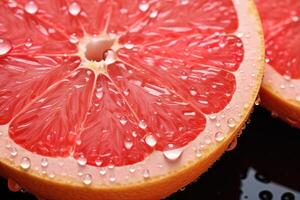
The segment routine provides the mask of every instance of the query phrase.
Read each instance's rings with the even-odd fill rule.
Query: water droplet
[[[272,200],[273,199],[273,195],[270,191],[264,190],[265,191],[261,191],[259,194],[259,198],[262,200]]]
[[[208,136],[205,136],[204,141],[205,144],[207,145],[211,144],[212,140],[211,140],[210,136],[206,135]]]
[[[103,168],[99,170],[100,175],[104,176],[107,172],[106,169]]]
[[[296,101],[299,102],[300,102],[300,95],[297,95],[296,97]]]
[[[202,150],[199,148],[198,147],[195,151],[195,153],[196,157],[200,158],[202,155]]]
[[[181,149],[173,149],[175,150],[164,151],[163,153],[166,159],[170,160],[171,161],[175,161],[179,159],[182,154],[183,150]]]
[[[116,53],[112,50],[108,50],[104,52],[104,57],[103,55],[104,61],[104,62],[107,66],[108,65],[112,64],[116,62]]]
[[[130,173],[134,173],[136,170],[132,165],[130,168],[129,166],[129,171]]]
[[[189,2],[189,0],[182,0],[179,2],[183,5],[187,5]]]
[[[48,159],[46,158],[42,158],[41,162],[41,166],[44,168],[46,168],[47,167],[49,163],[48,164]]]
[[[83,174],[82,170],[81,172],[80,170],[77,174],[79,175],[77,176],[82,176]]]
[[[5,55],[12,49],[12,45],[11,45],[10,41],[3,39],[0,38],[0,56],[4,56]]]
[[[129,89],[125,89],[123,92],[124,95],[127,96],[129,95]]]
[[[96,92],[96,96],[98,99],[102,99],[102,98],[104,94],[102,90],[98,90],[97,88]]]
[[[116,181],[116,178],[114,174],[111,174],[109,177],[109,181],[113,183]]]
[[[7,142],[5,146],[7,149],[11,148],[11,146],[12,146],[10,142]]]
[[[223,132],[219,131],[215,134],[215,140],[219,142],[222,142],[220,141],[224,140],[224,136]]]
[[[18,153],[17,149],[14,147],[13,146],[10,150],[10,154],[12,157],[16,157]]]
[[[227,123],[228,127],[233,128],[236,126],[236,122],[235,119],[231,118],[230,117],[227,121]]]
[[[77,44],[79,41],[78,36],[77,38],[76,34],[72,34],[71,36],[70,34],[69,41],[69,42],[73,44]]]
[[[20,165],[23,170],[27,170],[30,169],[31,165],[31,162],[29,158],[27,157],[23,157],[21,161]]]
[[[100,158],[97,158],[95,161],[96,166],[101,166],[103,162]]]
[[[299,17],[297,16],[292,16],[291,18],[293,22],[298,22],[299,21]]]
[[[218,117],[217,116],[213,114],[211,114],[210,116],[209,114],[209,119],[214,120]]]
[[[192,89],[191,88],[190,93],[192,96],[196,96],[197,95],[197,91],[194,89]]]
[[[27,39],[26,43],[25,41],[25,46],[28,48],[32,46],[32,41],[29,37],[29,39]]]
[[[134,46],[135,45],[131,43],[128,43],[124,44],[124,47],[127,49],[132,49]]]
[[[233,139],[233,141],[228,145],[230,146],[228,146],[226,151],[231,151],[235,149],[237,145],[237,138]]]
[[[187,80],[188,78],[188,76],[186,72],[182,72],[181,76],[179,77],[183,80]]]
[[[149,169],[145,169],[143,173],[143,177],[146,179],[148,179],[150,177],[150,173]]]
[[[152,11],[150,14],[150,18],[156,18],[158,14],[158,11]]]
[[[123,116],[122,116],[119,121],[121,121],[119,122],[123,125],[126,125],[127,121],[127,119]]]
[[[26,3],[24,8],[27,13],[33,15],[37,13],[38,9],[38,8],[37,4],[33,1],[28,1],[30,2]]]
[[[52,179],[56,176],[55,175],[53,172],[49,172],[51,173],[48,173],[48,177]]]
[[[287,71],[286,71],[283,76],[286,81],[290,81],[291,80],[291,76],[292,76],[291,72]]]
[[[140,3],[139,8],[142,12],[146,12],[149,8],[149,4],[145,2],[141,2],[143,3]]]
[[[137,137],[137,135],[136,131],[132,131],[132,135],[133,137]]]
[[[81,145],[82,142],[80,138],[77,138],[75,142],[76,144],[77,145]]]
[[[87,164],[87,160],[82,154],[77,160],[78,165],[83,166],[85,166]]]
[[[238,47],[242,47],[243,45],[243,43],[239,42],[237,42],[236,45]]]
[[[296,199],[294,194],[290,192],[285,192],[283,195],[282,193],[281,200],[295,200]]]
[[[70,14],[73,16],[77,16],[81,11],[81,8],[79,4],[75,2],[73,2],[69,5],[69,9],[68,9]]]
[[[86,185],[90,185],[92,182],[92,175],[88,174],[85,174],[83,178],[83,183]]]
[[[143,120],[141,120],[138,125],[141,129],[145,130],[147,127],[147,125],[145,121]]]
[[[196,112],[184,112],[184,114],[183,112],[184,116],[196,116]]]
[[[157,143],[157,141],[155,137],[151,134],[150,134],[146,136],[145,140],[146,144],[150,146],[150,147],[154,147]]]
[[[270,59],[269,58],[265,58],[265,63],[269,63],[270,61]]]
[[[108,169],[114,169],[115,165],[114,167],[114,164],[109,164],[108,167]]]
[[[17,2],[14,0],[9,0],[8,2],[8,6],[11,8],[13,8],[17,7]]]
[[[132,148],[133,144],[133,142],[129,141],[125,141],[124,144],[125,148],[129,150]]]

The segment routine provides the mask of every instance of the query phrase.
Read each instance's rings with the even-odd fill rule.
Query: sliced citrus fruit
[[[157,0],[65,1],[61,0],[45,1],[10,1],[0,2],[0,71],[0,167],[2,175],[13,180],[38,196],[50,199],[157,199],[167,196],[189,183],[205,171],[222,154],[244,125],[258,92],[262,77],[264,57],[264,47],[259,19],[252,1],[210,0],[197,1],[191,0],[175,0],[161,1]]]
[[[262,19],[265,36],[266,48],[266,70],[261,92],[261,98],[263,106],[267,108],[284,120],[297,127],[300,127],[300,56],[297,49],[300,43],[300,37],[299,33],[300,27],[300,2],[296,0],[282,0],[278,1],[264,0],[255,0]]]

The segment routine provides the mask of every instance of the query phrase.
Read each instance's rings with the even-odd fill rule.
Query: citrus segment
[[[134,48],[129,50],[125,48],[119,50],[119,58],[126,63],[139,69],[144,69],[149,72],[152,76],[156,77],[164,81],[167,85],[196,106],[201,112],[210,113],[216,113],[225,107],[231,99],[235,89],[235,78],[233,74],[229,72],[237,70],[243,58],[243,49],[242,44],[236,36],[214,36],[191,36],[174,40],[168,40],[154,44]]]
[[[71,75],[52,85],[49,89],[23,109],[12,121],[10,124],[9,132],[10,136],[16,143],[33,152],[47,156],[69,156],[72,151],[75,142],[88,109],[88,104],[91,94],[94,82],[94,76],[92,72],[84,69],[72,72]]]
[[[66,58],[39,56],[16,56],[12,55],[1,59],[0,64],[0,124],[6,124],[29,103],[35,98],[43,93],[51,85],[62,79],[79,65],[78,58],[72,57]]]

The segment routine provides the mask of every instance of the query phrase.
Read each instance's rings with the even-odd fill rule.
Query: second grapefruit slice
[[[296,0],[282,0],[278,1],[264,0],[255,0],[262,19],[266,41],[266,70],[261,92],[262,105],[272,111],[274,116],[278,116],[282,119],[294,126],[300,128],[300,65],[300,56],[298,52],[298,48],[300,43],[300,2]]]
[[[10,1],[0,2],[0,167],[2,175],[12,179],[36,195],[50,199],[159,199],[167,196],[189,183],[205,171],[223,152],[240,131],[248,117],[257,95],[262,77],[263,57],[263,42],[260,25],[253,1],[209,0],[198,1],[176,0],[160,1],[156,0],[66,1],[60,0]]]

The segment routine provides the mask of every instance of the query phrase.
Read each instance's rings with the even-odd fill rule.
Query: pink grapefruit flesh
[[[99,199],[130,199],[155,199],[164,197],[187,184],[206,170],[221,154],[238,133],[249,114],[256,97],[262,75],[263,48],[260,25],[252,2],[247,1],[215,0],[193,1],[181,0],[159,1],[155,0],[143,1],[138,0],[130,1],[121,0],[107,1],[68,1],[58,0],[46,2],[41,0],[29,1],[10,1],[0,2],[0,163],[6,177],[16,180],[19,184],[40,196],[52,199],[84,199],[96,193]],[[138,194],[160,186],[163,189],[154,194],[148,192],[144,197]],[[62,196],[62,188],[66,191],[78,191],[71,195]],[[42,188],[33,188],[30,182],[38,182]],[[55,192],[49,192],[43,188],[55,187]],[[177,183],[170,184],[175,179],[181,180]]]
[[[300,127],[300,70],[300,57],[298,51],[298,47],[300,43],[300,38],[299,34],[300,28],[300,2],[295,0],[287,0],[273,1],[269,0],[265,1],[259,0],[255,0],[262,19],[266,42],[266,71],[261,93],[262,104],[276,115],[293,125],[297,127]]]

